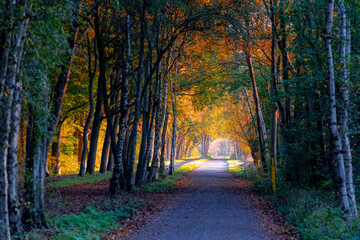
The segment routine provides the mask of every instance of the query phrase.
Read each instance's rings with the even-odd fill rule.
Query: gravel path
[[[250,240],[274,238],[260,226],[258,214],[246,203],[241,194],[234,184],[234,180],[227,171],[227,164],[225,160],[219,159],[217,160],[209,160],[202,166],[189,174],[191,184],[188,191],[180,196],[172,206],[168,206],[156,217],[140,230],[131,237],[131,239],[138,240],[153,240],[157,239],[172,240],[188,240],[197,239],[201,240],[210,239],[239,239]]]

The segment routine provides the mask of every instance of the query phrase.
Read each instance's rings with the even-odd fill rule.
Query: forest
[[[231,175],[229,184],[246,185],[241,194],[252,194],[261,198],[278,213],[286,224],[283,239],[358,239],[360,235],[359,203],[360,181],[360,49],[360,0],[5,0],[1,0],[0,9],[0,239],[128,239],[114,233],[126,219],[136,225],[138,213],[144,211],[150,200],[161,210],[169,199],[193,184],[196,175],[211,164],[224,163]],[[211,147],[217,139],[225,139],[226,150],[215,157]],[[90,221],[90,214],[107,222],[97,230]],[[129,239],[153,239],[142,235]],[[202,239],[186,235],[183,239]],[[79,199],[67,207],[77,195]]]

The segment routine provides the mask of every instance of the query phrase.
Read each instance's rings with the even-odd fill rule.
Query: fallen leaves
[[[267,200],[251,189],[251,181],[239,178],[235,178],[235,182],[241,192],[247,203],[255,209],[261,216],[261,225],[268,231],[276,235],[276,237],[269,238],[272,240],[289,240],[298,239],[299,235],[296,227],[288,223],[280,212],[276,210],[271,201]]]

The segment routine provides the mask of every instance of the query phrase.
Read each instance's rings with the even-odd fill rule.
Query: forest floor
[[[200,168],[186,174],[182,181],[177,185],[177,190],[166,196],[162,196],[156,207],[146,208],[134,213],[134,217],[123,222],[122,228],[112,232],[105,237],[106,240],[115,239],[151,240],[160,239],[244,239],[248,240],[265,239],[294,239],[290,226],[286,223],[281,215],[265,200],[249,189],[250,182],[238,178],[234,179],[234,175],[228,172],[228,166],[224,158],[206,161]]]

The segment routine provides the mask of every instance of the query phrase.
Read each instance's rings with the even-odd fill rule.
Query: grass
[[[107,179],[111,177],[111,172],[103,174],[98,173],[94,174],[91,175],[87,174],[86,175],[81,177],[79,176],[71,176],[58,179],[60,180],[55,180],[46,184],[47,187],[51,189],[52,188],[58,188],[71,186],[79,184],[88,183],[92,183],[104,180],[105,179]]]
[[[271,192],[271,181],[269,176],[260,176],[257,172],[256,166],[244,170],[241,176],[252,181],[254,188],[273,203],[279,211],[283,213],[288,221],[298,227],[301,234],[301,238],[309,240],[317,239],[332,240],[338,239],[351,240],[360,240],[360,218],[351,219],[347,219],[342,210],[338,207],[339,205],[334,194],[327,191],[316,189],[309,189],[301,188],[297,186],[282,182],[278,182],[276,195]]]
[[[240,166],[244,163],[244,161],[236,160],[227,160],[228,165],[228,169],[230,172],[234,172],[235,173],[238,175],[242,175],[244,172],[244,167]]]
[[[114,210],[102,211],[91,206],[87,207],[84,212],[77,215],[73,214],[57,217],[55,221],[56,232],[53,239],[56,240],[73,240],[99,239],[106,233],[114,229],[119,228],[121,220],[125,218],[131,217],[132,212],[140,208],[141,204],[135,201],[129,201],[124,207],[118,208]]]
[[[186,161],[184,160],[174,160],[174,163],[180,163]],[[166,161],[165,164],[165,166],[169,166],[170,165],[170,161]]]
[[[196,156],[186,157],[183,159],[187,160],[193,160],[201,158],[201,155],[194,155]]]
[[[169,190],[174,187],[175,183],[175,181],[181,179],[182,176],[179,174],[174,174],[176,175],[168,176],[168,177],[164,179],[160,179],[153,182],[142,185],[140,188],[146,191],[151,192],[164,192]]]
[[[186,171],[191,171],[199,167],[204,164],[207,160],[208,159],[202,159],[198,160],[195,160],[191,162],[185,164],[176,169],[175,172],[179,173],[188,172]]]
[[[34,240],[48,239],[59,240],[77,240],[100,239],[107,233],[114,229],[120,228],[120,222],[125,218],[131,217],[132,212],[138,209],[142,206],[143,202],[137,199],[133,199],[125,204],[118,202],[110,205],[122,205],[122,207],[115,208],[115,210],[109,210],[112,208],[109,208],[104,211],[93,206],[89,206],[84,209],[84,211],[78,214],[71,214],[58,216],[48,222],[51,228],[45,231],[36,230],[28,234],[26,234],[25,239]]]

